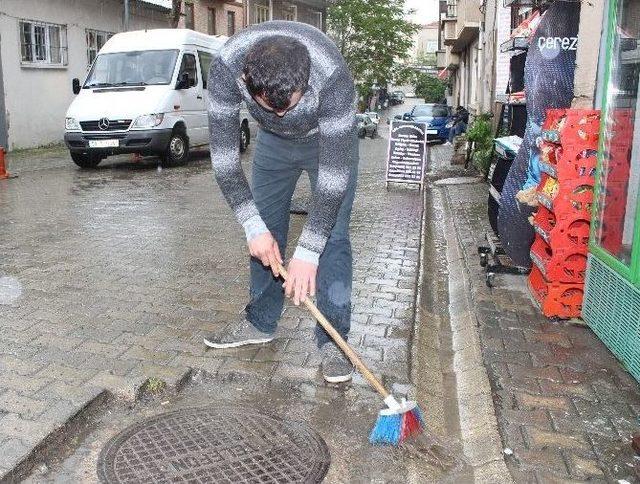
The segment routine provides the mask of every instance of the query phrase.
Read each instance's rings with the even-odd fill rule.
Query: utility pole
[[[129,5],[129,0],[124,0],[124,31],[128,31],[129,29],[129,18],[130,14]]]

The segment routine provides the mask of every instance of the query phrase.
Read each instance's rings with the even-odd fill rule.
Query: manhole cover
[[[273,417],[240,408],[231,410],[205,407],[179,410],[159,415],[131,426],[110,440],[102,450],[98,460],[98,478],[105,483],[269,483],[321,483],[329,467],[330,457],[326,444],[316,432],[302,423],[287,423]]]

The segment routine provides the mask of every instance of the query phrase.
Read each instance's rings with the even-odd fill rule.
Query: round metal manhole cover
[[[326,443],[314,430],[299,422],[285,422],[274,417],[237,407],[231,410],[206,407],[179,410],[159,415],[132,425],[110,440],[102,450],[98,460],[98,477],[104,483],[261,483],[316,483],[322,481],[330,465],[330,456]]]

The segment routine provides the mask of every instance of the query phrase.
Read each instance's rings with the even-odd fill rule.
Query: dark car
[[[394,91],[389,94],[389,104],[393,106],[398,105],[404,103],[405,97],[405,93],[402,91]]]
[[[427,139],[445,141],[448,139],[450,126],[449,125],[452,118],[452,112],[449,106],[442,104],[420,104],[414,106],[411,111],[402,115],[398,115],[394,118],[407,121],[424,122],[427,124]]]
[[[368,115],[364,114],[356,114],[358,130],[358,135],[360,138],[364,138],[369,135],[371,138],[375,138],[378,132],[378,127]]]

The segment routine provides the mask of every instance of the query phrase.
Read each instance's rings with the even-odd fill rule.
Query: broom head
[[[424,426],[424,423],[420,409],[415,401],[407,401],[403,399],[399,404],[392,395],[391,395],[384,400],[388,407],[380,411],[375,425],[370,435],[369,439],[372,444],[389,444],[397,446],[413,435],[421,432]]]

